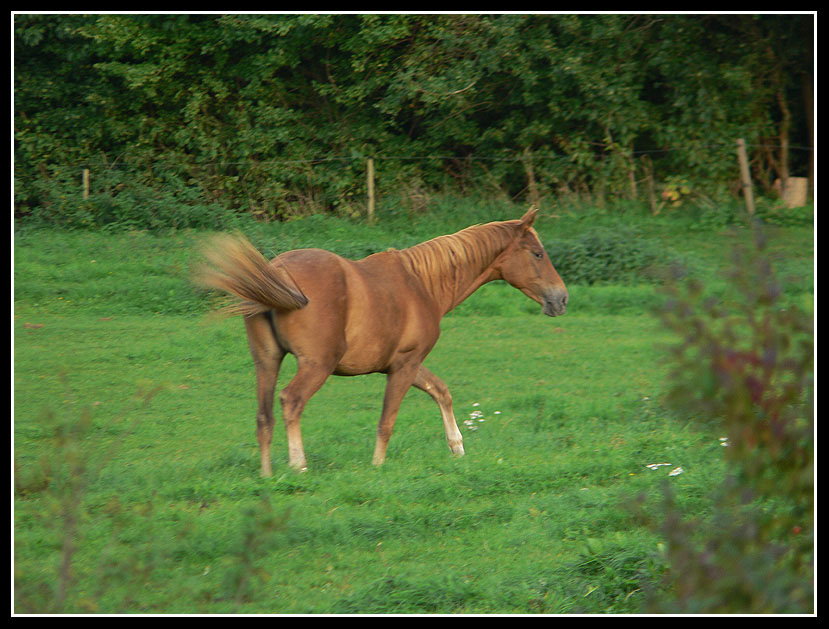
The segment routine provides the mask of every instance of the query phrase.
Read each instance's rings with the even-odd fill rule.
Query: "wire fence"
[[[330,163],[360,163],[365,165],[366,210],[369,216],[373,216],[375,204],[375,162],[445,162],[466,163],[479,162],[523,164],[528,181],[521,193],[528,193],[534,203],[539,197],[532,165],[547,162],[573,162],[575,156],[545,152],[531,152],[526,149],[508,154],[492,155],[458,154],[405,155],[385,153],[340,155],[294,158],[200,161],[194,158],[186,167],[209,168],[219,171],[225,168],[245,168],[251,170],[283,165],[308,166]],[[750,148],[771,151],[783,149],[783,145],[766,143],[752,144],[739,140],[735,142],[724,142],[683,147],[660,148],[626,151],[618,149],[611,151],[608,145],[594,142],[597,160],[603,156],[621,158],[632,163],[640,158],[692,151],[727,151],[733,155],[736,148],[739,160],[739,169],[742,191],[749,212],[754,213],[751,175],[746,167],[748,163],[747,152]],[[84,200],[90,196],[90,172],[93,168],[108,171],[136,168],[122,160],[126,152],[111,160],[86,160],[72,165],[62,165],[61,170],[78,170]],[[644,182],[648,188],[651,206],[655,209],[653,165],[649,165],[649,170],[638,180],[630,169],[630,186],[636,196],[636,185]],[[14,180],[22,182],[42,179],[42,175],[33,172],[25,173],[15,169]],[[784,147],[790,151],[812,151],[812,147],[797,145]],[[151,169],[169,167],[170,163],[152,162],[147,164]]]
[[[527,156],[516,151],[513,155],[440,154],[426,155],[408,155],[376,153],[367,153],[345,156],[324,156],[301,158],[282,158],[258,160],[254,159],[222,161],[210,160],[195,160],[198,165],[205,166],[221,167],[232,166],[256,166],[286,164],[311,164],[331,162],[343,162],[364,161],[370,158],[379,161],[476,161],[520,163],[526,161]],[[686,147],[670,148],[647,149],[619,152],[623,156],[632,158],[644,156],[686,152]],[[571,161],[574,155],[552,154],[533,152],[531,156],[532,161]],[[716,144],[695,145],[693,150],[733,150],[735,143],[718,143]],[[745,143],[747,149],[759,148],[777,150],[785,147],[778,144],[757,144]],[[63,167],[72,168],[88,168],[91,164],[90,160],[83,160]],[[128,168],[127,164],[119,163],[120,158],[116,158],[112,163],[107,165],[108,169]],[[790,145],[786,149],[792,151],[812,151],[810,146]],[[606,145],[595,144],[597,149],[606,148]],[[25,175],[37,179],[35,174]]]

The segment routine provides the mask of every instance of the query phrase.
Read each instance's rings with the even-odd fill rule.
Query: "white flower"
[[[669,471],[669,476],[673,477],[683,473],[684,470],[680,467],[677,467],[670,472]]]

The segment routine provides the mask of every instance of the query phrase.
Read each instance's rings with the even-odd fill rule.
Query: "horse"
[[[301,249],[284,252],[269,262],[243,235],[218,234],[203,247],[203,261],[194,279],[205,288],[218,289],[238,298],[227,312],[242,315],[256,372],[258,409],[256,419],[262,477],[272,476],[271,447],[274,424],[274,392],[281,363],[288,352],[298,361],[296,374],[279,395],[287,439],[290,467],[302,471],[308,469],[299,424],[306,403],[331,375],[348,376],[375,373],[386,374],[386,385],[372,463],[382,465],[402,400],[411,385],[427,393],[438,404],[451,454],[464,456],[463,440],[454,416],[451,393],[445,383],[422,364],[438,340],[441,319],[487,281],[504,280],[541,305],[545,316],[564,315],[568,300],[567,288],[551,262],[533,226],[538,210],[532,207],[519,219],[480,224],[400,250],[390,249],[353,261],[322,249]]]

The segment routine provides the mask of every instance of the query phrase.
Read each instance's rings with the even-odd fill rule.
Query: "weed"
[[[684,414],[706,424],[716,424],[732,471],[717,489],[712,522],[684,521],[670,489],[666,490],[665,519],[660,529],[667,539],[673,597],[654,603],[655,608],[697,613],[812,613],[814,597],[814,493],[813,322],[811,313],[795,307],[780,308],[781,287],[764,251],[762,233],[757,231],[756,250],[737,254],[730,277],[735,297],[725,303],[707,296],[697,281],[673,288],[663,321],[680,336],[672,349],[673,383],[669,398]]]

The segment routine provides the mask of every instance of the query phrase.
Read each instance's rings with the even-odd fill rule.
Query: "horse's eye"
[[[534,251],[533,254],[535,258],[541,260],[543,257],[543,252],[539,251]]]

